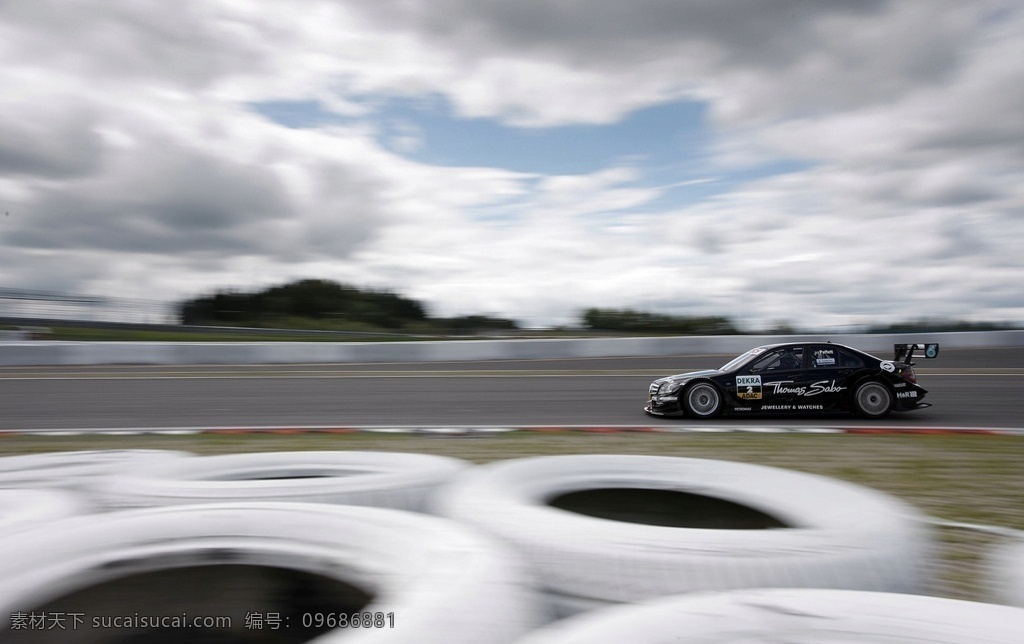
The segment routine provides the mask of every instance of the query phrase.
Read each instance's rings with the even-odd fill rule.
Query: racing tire
[[[890,413],[894,405],[894,396],[888,386],[878,380],[870,380],[859,385],[856,389],[853,396],[853,405],[855,414],[863,418],[874,419],[882,419]]]
[[[684,413],[691,418],[708,419],[716,417],[722,412],[723,402],[721,392],[713,383],[706,381],[700,381],[685,388],[681,402]]]
[[[274,633],[253,633],[253,615],[260,617],[259,629],[270,631],[264,616],[277,615],[279,628],[292,631],[313,626],[308,618],[339,620],[342,613],[381,616],[381,623],[329,630],[316,637],[315,642],[506,644],[549,621],[521,561],[499,543],[442,518],[379,508],[293,503],[234,503],[130,510],[67,519],[0,539],[0,639],[11,629],[30,637],[34,633],[11,623],[32,614],[85,614],[87,621],[77,629],[92,631],[98,615],[126,615],[120,636],[100,640],[183,641],[183,630],[169,630],[175,622],[153,625],[154,618],[217,614],[230,620],[218,634],[204,629],[201,641],[278,641]],[[283,572],[316,578],[319,593],[311,594],[287,576],[284,586],[270,584]],[[52,632],[43,630],[38,638],[17,641],[52,642]],[[341,587],[339,603],[326,591]],[[145,615],[150,624],[141,626],[133,616]]]
[[[0,488],[61,488],[78,490],[91,480],[140,467],[149,467],[157,464],[186,460],[194,455],[184,451],[149,449],[94,450],[51,452],[0,457]]]
[[[927,642],[933,644],[1016,644],[1024,630],[1024,609],[936,597],[869,592],[811,589],[757,589],[751,590],[678,596],[638,605],[614,607],[571,618],[535,631],[516,644],[617,644],[622,641],[643,644],[674,644],[680,642],[699,642],[703,644],[746,644],[756,642],[848,642],[890,644],[897,642]]]
[[[530,564],[560,617],[605,604],[635,602],[678,593],[760,587],[822,587],[895,592],[918,592],[930,584],[934,549],[931,530],[918,510],[895,498],[851,483],[805,473],[745,463],[659,456],[619,455],[570,455],[537,457],[494,462],[466,470],[440,491],[433,506],[436,513],[467,523],[510,543]]]
[[[422,510],[428,497],[439,485],[470,464],[459,459],[427,454],[341,450],[337,451],[305,451],[234,454],[196,457],[142,468],[96,480],[92,487],[94,495],[107,506],[114,509],[235,501],[307,502],[384,507],[415,511]]]
[[[65,490],[31,489],[0,489],[0,537],[38,524],[78,515],[91,513],[93,506],[80,495]]]
[[[1024,608],[1024,532],[1016,538],[994,548],[988,558],[989,591],[994,601],[1001,603]]]

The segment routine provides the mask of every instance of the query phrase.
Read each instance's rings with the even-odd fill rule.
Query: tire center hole
[[[602,519],[657,526],[685,528],[752,530],[790,527],[780,519],[754,508],[724,499],[681,491],[637,488],[601,488],[564,493],[549,500],[548,505],[563,510]]]
[[[374,596],[362,589],[339,580],[299,570],[253,565],[215,564],[136,573],[83,588],[24,611],[28,614],[64,615],[64,628],[59,635],[61,644],[179,644],[183,642],[203,644],[303,644],[333,629],[340,614],[365,616]],[[0,633],[0,640],[12,644],[53,644],[54,630],[19,629]]]

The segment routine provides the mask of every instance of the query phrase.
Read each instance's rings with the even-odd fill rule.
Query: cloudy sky
[[[254,289],[312,276],[392,291],[422,301],[433,315],[492,314],[535,326],[573,324],[585,307],[624,307],[675,314],[727,315],[751,330],[783,321],[823,328],[930,316],[1024,322],[1024,6],[1014,0],[631,0],[5,0],[0,9],[0,287],[171,301],[225,289]]]

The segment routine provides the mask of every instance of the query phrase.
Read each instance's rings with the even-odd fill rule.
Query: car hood
[[[702,370],[683,373],[669,376],[659,379],[659,382],[671,381],[676,382],[684,382],[695,378],[704,377],[712,377],[724,374],[721,370],[715,369],[710,369],[708,370]]]

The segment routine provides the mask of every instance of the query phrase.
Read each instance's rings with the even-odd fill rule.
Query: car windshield
[[[727,363],[720,368],[720,371],[727,372],[737,368],[748,361],[755,356],[763,353],[763,348],[754,348],[738,356]]]

